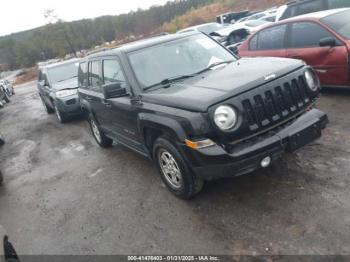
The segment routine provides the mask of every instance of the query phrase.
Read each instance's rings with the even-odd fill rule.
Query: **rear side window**
[[[114,83],[120,83],[122,87],[126,87],[126,82],[125,77],[122,70],[121,66],[118,61],[118,60],[113,59],[115,60],[104,60],[103,63],[103,79],[105,84]]]
[[[314,47],[319,46],[319,43],[322,38],[328,37],[332,37],[332,35],[327,31],[319,25],[315,23],[306,22],[302,22],[300,23],[293,23],[292,26],[292,30],[290,43],[290,47],[293,48],[297,48]]]
[[[87,71],[88,73],[87,67],[87,63],[85,62],[81,63],[80,63],[78,71],[78,75],[79,87],[87,87],[88,85],[88,76]]]
[[[285,43],[285,37],[287,25],[280,25],[274,27],[268,28],[261,31],[254,37],[252,39],[250,43],[250,46],[251,50],[264,50],[281,49],[285,48],[284,41]]]
[[[89,63],[89,82],[90,86],[94,87],[98,87],[102,84],[101,69],[100,65],[100,61],[93,61]]]

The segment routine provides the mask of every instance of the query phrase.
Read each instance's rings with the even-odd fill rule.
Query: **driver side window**
[[[120,83],[121,87],[126,88],[127,86],[125,77],[120,64],[119,64],[118,60],[114,59],[112,60],[104,60],[103,63],[103,80],[104,84],[116,83]]]

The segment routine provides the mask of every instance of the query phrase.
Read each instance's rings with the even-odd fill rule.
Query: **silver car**
[[[0,81],[0,86],[3,86],[4,89],[8,95],[9,96],[11,96],[15,94],[15,93],[12,83],[5,79],[1,80]]]
[[[78,87],[78,81],[77,77],[78,73],[78,67],[79,59],[73,59],[66,61],[52,64],[39,68],[38,88],[40,97],[43,103],[47,113],[55,113],[59,122],[63,123],[67,121],[73,116],[82,114],[77,91]]]

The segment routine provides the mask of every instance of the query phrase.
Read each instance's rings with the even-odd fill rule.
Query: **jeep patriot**
[[[295,151],[319,138],[328,121],[327,114],[312,107],[319,96],[319,81],[313,69],[300,60],[277,58],[239,58],[209,37],[196,31],[190,33],[162,36],[124,45],[118,48],[89,55],[81,60],[78,73],[80,102],[83,110],[87,115],[94,138],[101,147],[109,147],[115,141],[132,149],[154,161],[167,188],[178,197],[185,199],[191,198],[201,190],[204,181],[247,174],[260,168],[266,168],[286,153]]]

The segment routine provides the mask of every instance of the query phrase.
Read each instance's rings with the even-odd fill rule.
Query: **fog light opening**
[[[271,157],[268,157],[264,158],[261,162],[261,166],[262,168],[266,168],[270,166],[272,161]]]

